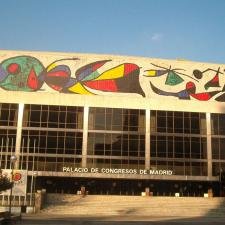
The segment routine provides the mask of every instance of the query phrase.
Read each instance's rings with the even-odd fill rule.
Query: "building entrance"
[[[219,190],[220,186],[218,182],[204,182],[182,181],[173,181],[151,180],[136,180],[114,179],[99,179],[81,178],[77,178],[48,177],[38,177],[37,184],[37,189],[46,189],[47,194],[48,193],[77,194],[81,189],[81,187],[85,187],[87,194],[92,195],[130,195],[137,196],[147,191],[150,195],[157,196],[175,196],[176,193],[179,193],[179,196],[190,196],[203,197],[204,193],[208,193],[208,190],[212,190],[214,196],[219,196],[220,192]]]

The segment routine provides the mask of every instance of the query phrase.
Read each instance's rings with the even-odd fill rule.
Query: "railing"
[[[12,198],[12,206],[34,206],[34,195],[32,195],[29,193],[25,196],[17,196],[13,195]],[[9,206],[10,204],[10,196],[8,195],[0,195],[0,206]]]

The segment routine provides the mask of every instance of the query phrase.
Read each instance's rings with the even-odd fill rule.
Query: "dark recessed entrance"
[[[208,193],[208,189],[212,189],[214,196],[219,196],[219,192],[220,186],[218,182],[204,182],[182,181],[176,181],[142,180],[135,180],[113,179],[93,179],[87,178],[51,177],[38,177],[37,182],[37,189],[46,189],[46,193],[53,193],[76,194],[80,191],[82,186],[84,186],[89,195],[95,195],[141,195],[141,193],[146,191],[146,187],[153,196],[175,196],[175,193],[179,193],[181,197],[182,196],[204,196],[204,193]]]

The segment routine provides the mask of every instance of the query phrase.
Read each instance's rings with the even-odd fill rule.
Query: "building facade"
[[[86,187],[90,194],[138,194],[148,188],[156,195],[172,195],[179,192],[183,195],[200,195],[212,188],[215,195],[221,195],[224,187],[221,181],[221,174],[225,169],[225,65],[194,62],[179,60],[169,60],[135,57],[65,53],[0,51],[0,139],[1,145],[0,166],[3,170],[11,168],[10,157],[16,154],[16,170],[26,170],[28,174],[28,192],[35,172],[37,172],[37,188],[45,188],[47,192],[76,193],[82,185]]]

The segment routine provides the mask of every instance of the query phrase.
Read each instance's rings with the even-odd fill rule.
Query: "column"
[[[146,109],[145,122],[145,169],[150,169],[150,109]]]
[[[83,124],[83,133],[82,150],[82,167],[87,167],[87,149],[88,133],[88,121],[89,107],[85,106],[84,105],[84,109]]]
[[[22,128],[23,118],[24,108],[24,104],[22,103],[19,104],[18,114],[17,125],[16,142],[15,151],[15,155],[17,158],[17,160],[15,164],[15,169],[19,169],[20,155],[21,144],[22,134]]]
[[[212,151],[211,134],[211,117],[210,113],[206,113],[206,126],[207,142],[207,154],[208,170],[208,179],[211,179],[212,175]]]

